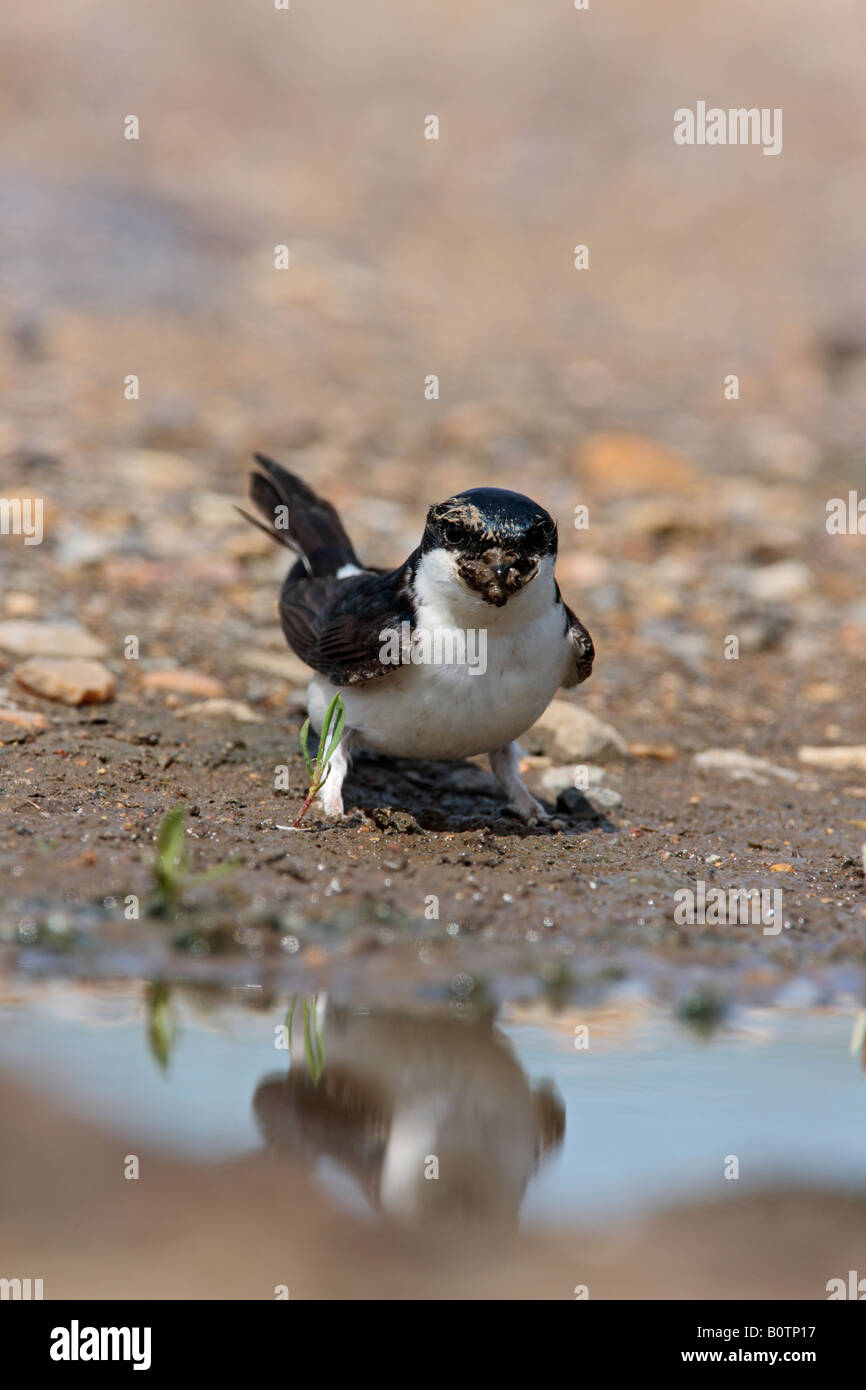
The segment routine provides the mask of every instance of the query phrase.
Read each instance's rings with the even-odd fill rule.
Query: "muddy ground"
[[[349,822],[335,827],[312,818],[308,829],[289,829],[304,794],[304,768],[296,748],[299,719],[271,710],[263,725],[196,723],[131,702],[97,714],[67,715],[31,741],[4,749],[4,821],[0,846],[11,890],[2,910],[10,939],[37,928],[39,937],[29,950],[42,964],[72,965],[83,951],[90,967],[94,933],[112,952],[151,951],[169,940],[190,957],[173,968],[222,971],[232,953],[251,956],[251,972],[283,985],[336,962],[370,986],[382,971],[422,985],[468,967],[479,980],[519,974],[524,987],[558,989],[635,972],[660,983],[680,976],[714,982],[721,995],[772,998],[792,972],[807,972],[829,993],[856,989],[864,948],[861,795],[849,778],[805,777],[792,787],[710,786],[691,769],[684,729],[658,721],[649,731],[655,740],[676,737],[680,756],[669,761],[641,760],[613,765],[608,779],[622,790],[622,806],[585,818],[560,817],[561,831],[527,829],[503,816],[497,792],[452,790],[455,767],[360,760],[348,785]],[[196,868],[237,859],[232,879],[191,893],[174,926],[146,919],[159,821],[172,803],[187,806]],[[784,874],[784,926],[776,937],[757,927],[676,926],[673,893],[700,877],[710,884],[777,886],[781,862],[791,866]],[[795,735],[762,729],[752,747],[794,765],[795,739],[814,735],[805,719]],[[291,790],[275,794],[268,771],[286,759],[291,769]],[[128,894],[139,896],[143,921],[124,919]],[[424,917],[430,894],[438,898],[439,921]]]
[[[0,861],[5,949],[52,968],[73,965],[95,939],[140,958],[180,941],[178,970],[272,969],[281,979],[339,969],[422,988],[467,975],[490,989],[558,989],[638,972],[662,989],[773,996],[799,971],[822,998],[863,988],[866,771],[821,769],[798,761],[799,747],[863,744],[866,635],[864,536],[827,534],[827,500],[866,488],[863,430],[866,340],[862,301],[859,80],[840,5],[828,45],[829,13],[770,6],[757,31],[711,10],[629,4],[594,17],[510,14],[399,17],[384,0],[359,17],[351,7],[240,17],[227,6],[129,10],[122,44],[115,9],[94,4],[87,27],[58,6],[4,20],[4,104],[24,117],[4,140],[0,472],[4,496],[44,499],[43,544],[2,536],[2,619],[77,622],[103,642],[117,698],[76,711],[28,693],[14,676],[22,656],[0,651],[2,707],[43,714],[45,728],[0,732]],[[509,820],[480,772],[361,759],[347,784],[350,821],[289,831],[304,791],[297,670],[281,665],[274,606],[284,562],[232,512],[254,447],[274,453],[338,504],[363,557],[393,564],[415,545],[426,506],[459,488],[487,483],[528,490],[560,519],[560,585],[597,640],[596,672],[573,698],[618,728],[635,755],[606,761],[607,807],[560,816],[561,830],[527,829]],[[761,92],[785,110],[785,151],[677,149],[668,117],[696,83]],[[121,900],[149,894],[159,821],[171,805],[185,805],[196,867],[239,859],[233,878],[203,889],[177,929],[123,919]],[[700,878],[719,887],[783,888],[783,929],[676,927],[672,894]],[[259,722],[184,712],[199,697],[144,688],[148,673],[174,667],[212,677]],[[798,775],[755,783],[696,771],[692,755],[708,748],[744,749]],[[422,116],[441,107],[441,140],[424,142]],[[591,244],[590,272],[572,269],[574,242]],[[140,141],[123,140],[126,111],[140,115]],[[272,268],[278,243],[291,246],[290,270]],[[739,374],[740,399],[724,399],[727,373]],[[425,400],[424,379],[435,370],[441,397]],[[290,790],[273,789],[277,766],[289,766]],[[127,375],[139,377],[139,399],[124,398]],[[546,764],[526,764],[536,786]]]

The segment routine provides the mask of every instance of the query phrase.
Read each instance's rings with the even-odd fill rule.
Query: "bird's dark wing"
[[[563,682],[564,688],[570,688],[584,682],[591,673],[595,655],[594,644],[588,631],[572,610],[563,602],[557,585],[556,593],[564,612],[565,630],[572,649],[572,660],[567,677]]]
[[[410,589],[412,570],[411,561],[399,569],[383,575],[368,571],[341,579],[334,577],[310,579],[293,571],[284,584],[280,602],[280,619],[288,643],[301,659],[337,685],[355,684],[386,675],[400,663],[402,623],[414,620]],[[383,661],[383,647],[389,648]],[[395,634],[389,644],[388,634]]]

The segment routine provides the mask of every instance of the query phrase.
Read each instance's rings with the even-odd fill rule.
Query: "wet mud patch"
[[[296,745],[298,723],[275,714],[260,724],[192,724],[175,712],[117,704],[104,715],[69,715],[28,741],[3,746],[0,858],[10,889],[1,909],[5,960],[69,970],[124,971],[146,961],[167,973],[242,977],[250,969],[320,987],[332,968],[366,983],[382,970],[384,994],[448,988],[451,976],[466,973],[500,999],[520,987],[567,996],[579,983],[632,976],[675,999],[706,983],[720,1000],[781,995],[799,977],[821,998],[859,991],[864,961],[863,869],[856,856],[857,826],[846,836],[852,849],[828,848],[827,807],[840,828],[856,802],[813,785],[739,786],[734,795],[687,772],[688,763],[636,759],[609,767],[609,778],[624,790],[620,807],[584,817],[558,812],[555,827],[526,827],[502,814],[500,793],[487,772],[474,764],[412,764],[362,756],[347,783],[348,818],[342,823],[317,822],[314,808],[300,830],[289,829],[303,797],[306,776]],[[186,840],[195,873],[231,864],[231,873],[184,896],[171,923],[149,915],[160,825],[172,805],[184,807]],[[698,882],[774,892],[784,883],[782,920],[684,926],[676,921],[677,892]],[[290,790],[274,792],[271,771],[280,764],[290,768]],[[684,774],[697,790],[684,800],[679,778]]]

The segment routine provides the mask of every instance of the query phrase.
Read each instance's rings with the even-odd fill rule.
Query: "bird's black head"
[[[487,602],[499,607],[534,578],[542,561],[547,557],[555,558],[557,550],[557,530],[555,522],[543,508],[522,494],[495,488],[477,488],[464,492],[430,508],[421,547],[422,554],[437,549],[445,550],[453,557],[460,579]]]

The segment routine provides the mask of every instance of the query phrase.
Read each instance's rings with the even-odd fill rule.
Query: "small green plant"
[[[324,784],[330,771],[329,763],[343,736],[345,721],[345,711],[339,692],[330,703],[324,717],[315,761],[310,757],[308,747],[310,720],[306,720],[301,729],[299,739],[302,752],[310,778],[310,784],[303,804],[294,824],[297,829],[302,818],[313,802]]]
[[[178,904],[181,898],[191,890],[234,871],[239,861],[230,860],[195,874],[190,872],[190,856],[185,827],[187,809],[179,805],[168,811],[161,821],[157,837],[157,852],[153,870],[155,889],[149,904],[151,914],[160,915]]]
[[[698,985],[694,990],[679,1001],[676,1010],[677,1018],[699,1037],[708,1038],[719,1028],[725,1016],[726,1010],[725,1000],[710,987]]]
[[[317,1008],[316,997],[303,997],[303,1032],[305,1056],[309,1075],[314,1085],[318,1084],[325,1062],[325,1051],[324,1032]],[[297,996],[292,998],[286,1017],[285,1026],[290,1042],[292,1026],[298,1000]]]
[[[170,997],[170,989],[166,981],[154,981],[149,984],[148,995],[148,1041],[151,1053],[164,1075],[167,1071],[175,1041],[176,1033],[174,1017]]]

